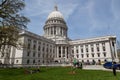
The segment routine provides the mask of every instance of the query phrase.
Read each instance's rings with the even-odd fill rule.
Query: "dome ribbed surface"
[[[55,18],[60,18],[64,19],[62,14],[58,11],[54,11],[52,12],[48,15],[48,19]]]

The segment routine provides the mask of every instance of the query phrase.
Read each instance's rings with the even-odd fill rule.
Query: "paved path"
[[[105,68],[101,65],[84,65],[83,68],[84,69],[97,70],[101,70],[112,71],[112,69],[107,69]],[[120,72],[120,70],[117,70],[117,72]]]

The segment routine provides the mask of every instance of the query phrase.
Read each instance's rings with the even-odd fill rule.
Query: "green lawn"
[[[40,70],[40,72],[31,74],[27,74],[25,73],[25,69],[0,69],[0,80],[120,80],[120,73],[117,73],[117,76],[113,76],[113,73],[111,71],[107,71],[93,70],[83,70],[77,69],[75,70],[75,74],[73,74],[71,73],[72,69],[73,68],[67,67],[49,67],[45,68],[47,67],[42,67]]]

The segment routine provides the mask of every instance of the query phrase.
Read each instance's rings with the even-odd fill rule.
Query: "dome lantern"
[[[57,5],[55,5],[54,10],[57,11],[58,11],[58,9]]]
[[[53,11],[49,14],[47,19],[56,18],[60,18],[64,20],[64,18],[62,14],[60,14],[62,13],[58,11],[58,9],[57,5],[55,5],[54,10],[55,11]]]

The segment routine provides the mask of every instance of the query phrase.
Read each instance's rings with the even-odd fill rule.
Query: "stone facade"
[[[66,63],[64,62],[70,63],[74,60],[72,59],[77,59],[78,61],[83,62],[88,64],[95,62],[96,64],[99,63],[106,61],[110,61],[114,60],[118,61],[118,59],[116,49],[116,36],[107,36],[94,38],[79,40],[72,40],[68,38],[67,34],[68,28],[63,16],[58,10],[57,6],[55,6],[55,9],[49,14],[44,27],[43,26],[44,31],[44,35],[42,36],[38,35],[28,31],[22,31],[20,34],[21,38],[20,36],[18,43],[19,41],[23,46],[22,48],[18,49],[17,49],[13,47],[9,47],[9,49],[8,54],[4,55],[1,54],[0,56],[0,60],[2,64],[12,64],[18,66],[24,66],[28,65],[29,66],[38,65],[47,64],[55,62],[62,63]]]
[[[72,46],[71,49],[71,54],[77,59],[82,62],[89,63],[95,62],[97,64],[98,62],[98,64],[102,62],[116,60],[114,61],[118,61],[118,59],[116,47],[116,36],[105,36],[103,37],[92,38],[90,39],[78,40],[70,41],[70,45]]]

